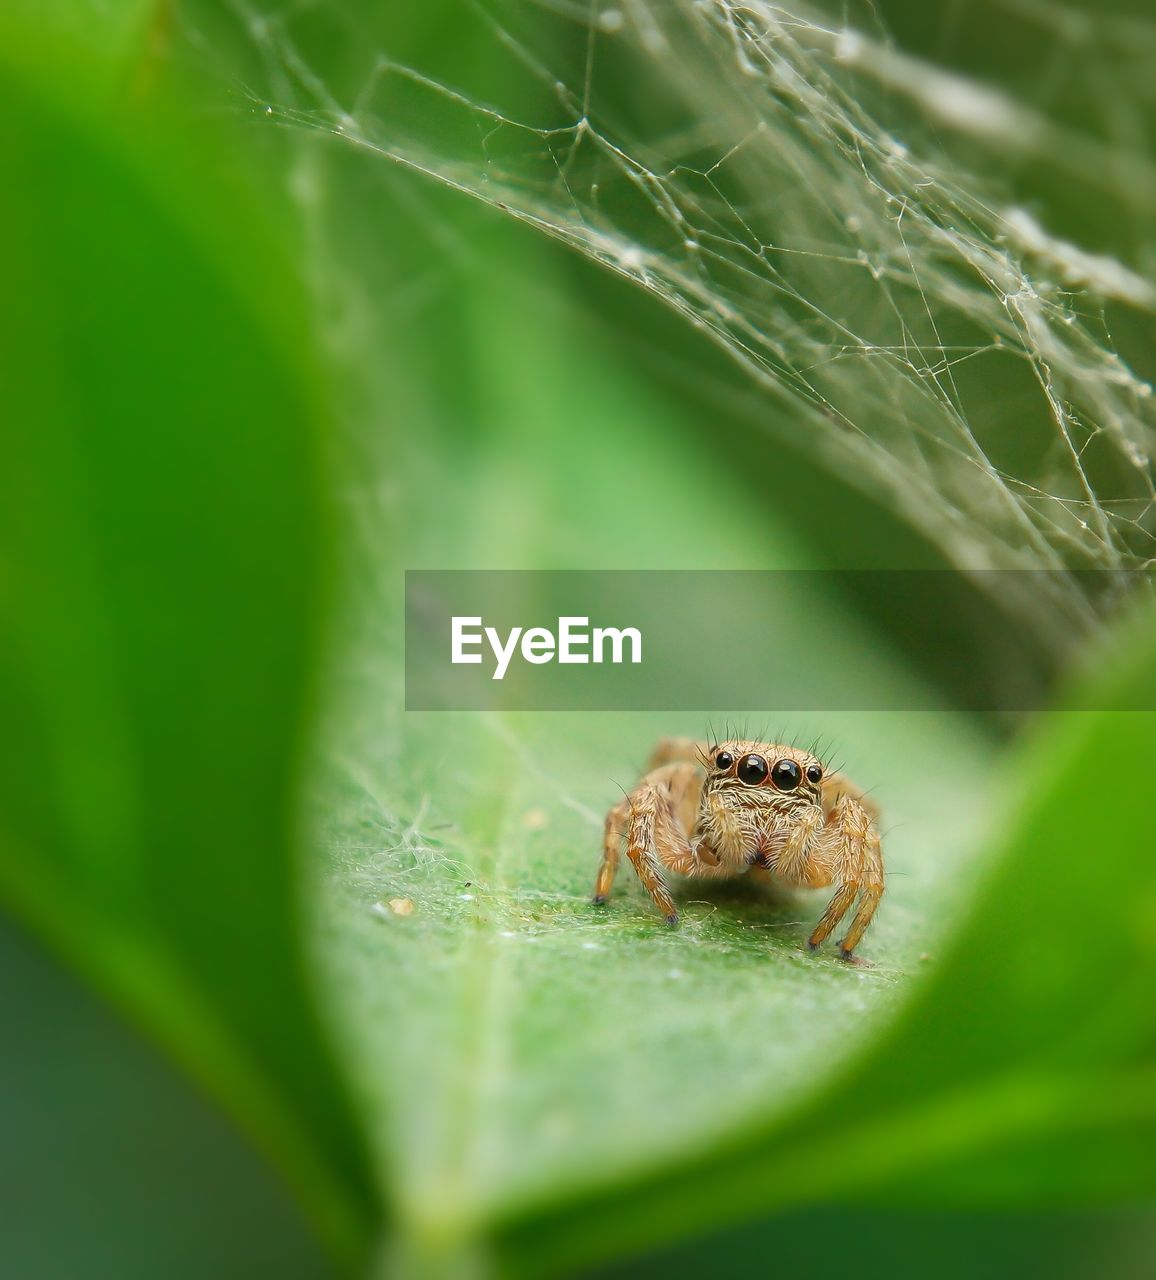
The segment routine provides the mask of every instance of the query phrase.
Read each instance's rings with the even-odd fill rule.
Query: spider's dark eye
[[[807,767],[806,774],[807,780],[813,784],[817,784],[821,781],[822,775],[822,768],[817,764],[812,764]]]
[[[728,770],[733,763],[734,759],[733,754],[728,751],[722,750],[716,755],[714,763],[719,770]]]
[[[748,754],[740,759],[737,770],[738,777],[744,784],[752,786],[758,785],[765,781],[770,770],[764,758],[756,754]]]
[[[795,789],[801,781],[802,772],[798,764],[791,759],[780,759],[774,766],[772,773],[772,780],[776,788],[781,791],[787,791]]]

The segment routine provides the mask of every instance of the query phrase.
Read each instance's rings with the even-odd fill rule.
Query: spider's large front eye
[[[734,762],[734,757],[729,751],[723,750],[716,755],[714,763],[719,770],[728,770]]]
[[[781,791],[787,791],[795,789],[801,781],[802,772],[799,766],[795,761],[788,759],[779,759],[772,770],[772,780],[776,788]]]
[[[744,784],[752,786],[758,785],[765,781],[769,772],[769,768],[764,758],[756,754],[748,754],[740,759],[737,770],[738,777]]]
[[[813,784],[818,784],[822,778],[822,769],[820,765],[816,764],[812,764],[807,767],[806,774],[807,780]]]

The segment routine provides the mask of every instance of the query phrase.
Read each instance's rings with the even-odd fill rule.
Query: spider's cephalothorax
[[[785,747],[742,741],[723,745],[704,754],[705,776],[702,780],[694,836],[723,863],[737,870],[747,865],[771,866],[786,842],[790,828],[806,810],[821,810],[822,764],[812,756]]]
[[[859,906],[839,950],[849,959],[873,916],[883,891],[883,868],[875,805],[841,773],[828,773],[816,755],[787,746],[740,739],[711,745],[671,738],[659,744],[640,783],[607,815],[602,862],[595,889],[595,902],[607,901],[619,858],[622,839],[638,876],[669,923],[677,924],[677,914],[664,871],[694,877],[734,876],[756,866],[784,884],[814,888],[837,884],[836,893],[809,940],[813,950],[824,942],[858,898]]]

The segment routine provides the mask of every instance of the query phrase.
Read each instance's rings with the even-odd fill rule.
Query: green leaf
[[[255,1275],[275,1275],[281,1280],[333,1280],[332,1262],[275,1170],[223,1111],[167,1056],[6,914],[0,911],[0,1020],[5,1038],[0,1064],[0,1130],[4,1135],[4,1269],[9,1275],[41,1280],[88,1277],[148,1280],[157,1276],[214,1276],[218,1280],[248,1280]]]
[[[691,890],[678,933],[665,931],[627,869],[606,912],[587,905],[603,810],[631,783],[656,736],[706,729],[696,716],[401,714],[396,639],[397,563],[375,541],[374,519],[400,531],[406,564],[563,565],[575,563],[806,565],[799,543],[727,483],[726,462],[679,429],[676,412],[604,359],[599,339],[562,306],[471,267],[447,286],[455,329],[438,308],[400,315],[385,329],[400,366],[422,367],[408,349],[452,331],[455,376],[449,388],[401,391],[414,436],[396,443],[406,473],[438,477],[438,520],[422,519],[427,489],[393,491],[383,510],[374,476],[351,487],[372,572],[355,576],[371,642],[350,666],[342,788],[326,821],[336,871],[324,942],[347,1045],[391,1187],[406,1263],[448,1268],[488,1242],[511,1274],[546,1275],[763,1210],[863,1192],[898,1195],[903,1178],[942,1202],[964,1196],[968,1154],[1000,1152],[1001,1181],[986,1159],[974,1170],[1002,1191],[1056,1198],[1142,1189],[1147,1067],[1117,1073],[1098,1055],[1041,1077],[1015,1053],[1072,1024],[1063,972],[1048,983],[1034,918],[1067,919],[1054,938],[1085,934],[1085,832],[1072,825],[1055,896],[1024,915],[1025,887],[1039,882],[1039,837],[1022,832],[1028,802],[1054,808],[1053,794],[1081,794],[1058,772],[1087,767],[1064,721],[1045,721],[1029,747],[1007,755],[961,714],[819,715],[772,721],[772,729],[831,736],[852,775],[874,788],[887,817],[888,897],[864,949],[878,966],[864,973],[803,953],[802,939],[822,900],[770,903],[756,893]],[[801,618],[819,664],[855,663],[872,682],[911,680],[833,601],[813,600]],[[1133,855],[1144,808],[1138,791],[1113,818]],[[525,244],[500,241],[490,260],[528,262]],[[1112,871],[1102,879],[1104,916],[1120,906]],[[1022,1012],[1046,996],[1052,1003],[1033,1027]],[[1092,704],[1129,706],[1133,685]],[[1132,1003],[1116,1029],[1146,1026]],[[1107,972],[1091,965],[1087,1002]],[[1056,1161],[1065,1146],[1088,1161]]]
[[[154,100],[148,117],[124,126],[80,91],[75,98],[13,73],[0,86],[0,147],[7,171],[0,199],[0,393],[6,421],[0,497],[0,894],[88,976],[165,1042],[276,1158],[302,1193],[333,1246],[350,1258],[363,1252],[372,1223],[371,1193],[347,1099],[326,1045],[299,936],[303,875],[297,848],[297,794],[326,581],[329,520],[319,463],[317,395],[308,365],[300,305],[271,229],[242,185],[228,177],[229,139],[197,135],[174,105]]]
[[[945,712],[746,717],[752,729],[832,740],[849,771],[877,793],[887,813],[890,891],[865,951],[877,967],[860,971],[806,952],[804,935],[823,907],[823,895],[773,902],[752,887],[686,890],[681,929],[668,931],[626,866],[608,909],[589,904],[605,812],[633,782],[658,736],[707,732],[705,715],[403,714],[395,613],[401,565],[373,534],[374,519],[404,529],[406,565],[470,563],[508,567],[588,564],[806,565],[806,553],[759,507],[728,486],[729,464],[683,428],[672,408],[606,360],[595,332],[540,291],[550,267],[535,255],[534,288],[471,270],[455,280],[454,380],[439,404],[427,384],[422,418],[403,376],[390,382],[412,431],[397,449],[439,476],[437,521],[425,519],[427,489],[396,490],[382,513],[378,478],[361,474],[349,486],[365,537],[365,567],[352,577],[368,638],[343,666],[348,701],[335,788],[322,797],[334,874],[323,942],[346,1044],[389,1182],[408,1263],[432,1265],[471,1248],[505,1218],[549,1212],[607,1186],[643,1181],[795,1108],[887,1017],[950,904],[981,809],[971,798],[987,773],[988,740],[968,717]],[[874,635],[816,591],[796,620],[808,643],[799,661],[849,666],[910,706],[915,683]],[[382,342],[402,369],[421,366],[408,349],[447,331],[440,313],[407,316]],[[525,242],[498,237],[491,261],[531,254]],[[723,502],[721,519],[700,517]]]

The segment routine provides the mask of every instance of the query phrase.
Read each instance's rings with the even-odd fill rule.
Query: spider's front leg
[[[621,842],[625,836],[626,852],[640,880],[668,924],[677,925],[678,912],[666,880],[664,868],[682,875],[702,874],[712,868],[699,858],[688,834],[689,816],[694,810],[700,785],[699,771],[693,766],[685,763],[666,766],[649,772],[630,795],[608,813],[604,832],[603,855],[595,886],[594,902],[599,904],[607,902],[618,862]]]
[[[822,945],[859,898],[859,907],[846,934],[838,946],[843,959],[850,959],[874,915],[884,891],[884,873],[880,839],[872,815],[859,798],[845,792],[819,822],[818,814],[803,826],[788,846],[795,845],[800,858],[800,880],[816,887],[833,882],[839,884],[836,892],[809,939],[812,951]]]

